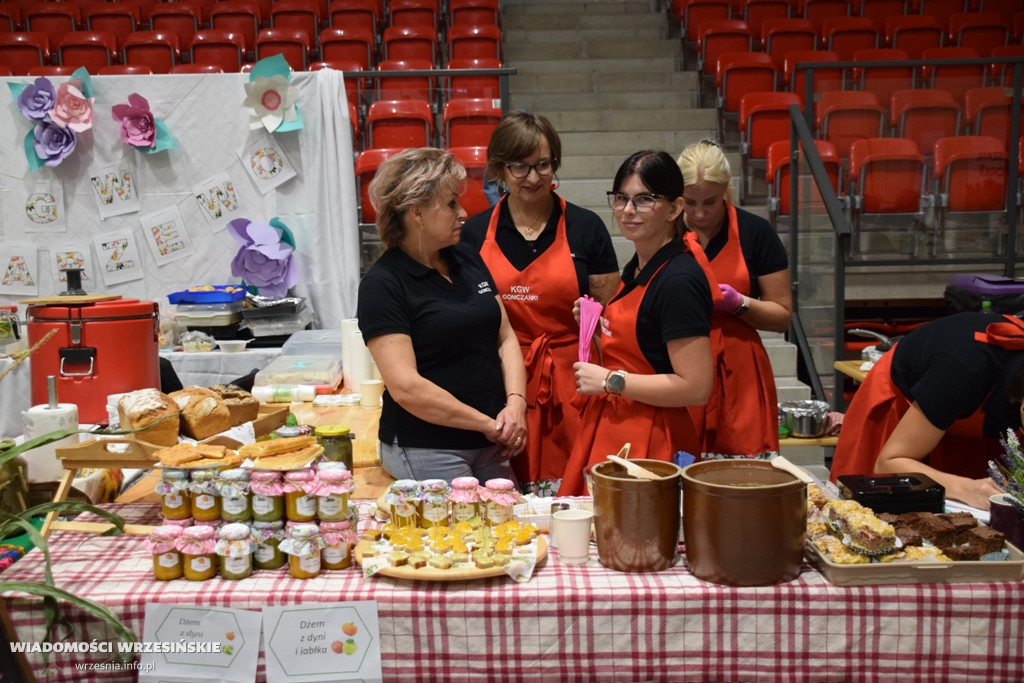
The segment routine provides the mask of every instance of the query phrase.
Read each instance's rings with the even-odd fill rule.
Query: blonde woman
[[[792,303],[787,253],[780,239],[767,221],[732,204],[731,171],[725,153],[716,143],[706,140],[687,146],[677,160],[685,182],[683,194],[683,216],[686,228],[694,234],[706,255],[723,297],[716,305],[712,320],[711,341],[715,371],[714,387],[706,405],[691,408],[694,419],[704,430],[703,457],[763,456],[778,453],[778,402],[773,372],[758,330],[785,332],[791,323]]]
[[[357,315],[360,329],[385,384],[379,431],[382,466],[395,479],[452,479],[462,476],[515,479],[509,460],[526,443],[525,368],[519,346],[487,268],[473,248],[460,244],[461,225],[467,215],[458,201],[466,175],[464,167],[449,153],[434,148],[407,149],[382,163],[369,187],[369,197],[377,213],[376,227],[386,250],[359,284]]]

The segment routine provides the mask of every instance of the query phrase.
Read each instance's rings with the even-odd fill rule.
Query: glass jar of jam
[[[178,540],[181,536],[183,530],[180,526],[167,525],[156,527],[151,531],[145,543],[146,547],[152,554],[154,579],[159,580],[173,580],[183,577],[183,567],[182,556],[177,547]]]
[[[353,449],[349,427],[342,425],[323,425],[316,428],[314,432],[318,442],[324,449],[323,457],[325,461],[338,462],[343,463],[350,472],[354,471],[353,460]]]
[[[321,522],[320,531],[325,543],[321,556],[323,569],[334,570],[349,568],[352,564],[352,551],[358,539],[355,533],[351,528],[347,520],[335,522]]]
[[[155,492],[161,496],[162,512],[164,519],[177,520],[188,518],[192,516],[191,507],[191,499],[189,489],[189,471],[182,469],[163,469],[161,480],[155,488]]]
[[[486,481],[484,488],[480,492],[480,496],[485,505],[486,525],[495,526],[510,521],[513,517],[513,507],[520,497],[513,481],[507,479],[497,478]]]
[[[439,479],[430,479],[420,482],[420,496],[421,508],[420,513],[421,527],[428,528],[442,526],[449,526],[449,500],[450,488],[446,481]]]
[[[253,573],[251,529],[246,523],[236,522],[223,525],[219,531],[219,539],[215,547],[215,552],[219,558],[219,567],[222,578],[229,580],[238,580],[246,578]]]
[[[249,522],[252,518],[252,509],[250,495],[250,470],[242,468],[232,468],[220,472],[216,479],[217,490],[221,501],[221,511],[220,518],[225,522],[230,523]]]
[[[469,521],[480,516],[480,488],[478,479],[474,477],[460,477],[453,480],[451,484],[451,491],[449,497],[451,508],[451,516],[453,524],[464,521]]]
[[[285,539],[284,520],[279,520],[268,522],[252,522],[252,534],[255,545],[255,549],[253,559],[255,567],[259,569],[273,570],[280,569],[286,562],[287,556],[279,550],[279,545]]]
[[[254,470],[250,476],[251,507],[254,521],[263,522],[284,521],[284,493],[283,474],[277,471],[263,470]]]
[[[216,543],[215,530],[212,526],[193,526],[183,529],[178,541],[178,548],[182,555],[183,563],[183,574],[186,579],[196,581],[203,581],[213,577],[217,568],[214,551]]]
[[[191,494],[191,515],[196,522],[208,522],[221,519],[221,503],[216,484],[217,470],[213,469],[196,469],[191,474],[191,481],[189,487]]]
[[[385,500],[390,507],[392,523],[397,527],[410,526],[415,527],[419,526],[419,502],[418,498],[419,484],[416,480],[397,480],[391,484],[386,495]]]
[[[285,509],[285,516],[288,521],[302,523],[314,521],[316,515],[316,497],[309,493],[315,481],[315,472],[310,468],[303,468],[284,472],[284,485],[283,485]]]
[[[280,543],[279,550],[289,555],[289,569],[292,577],[298,579],[310,579],[319,576],[321,569],[321,551],[324,546],[324,540],[316,524],[299,523],[288,526],[286,538]]]
[[[317,502],[317,517],[322,522],[335,522],[346,520],[348,516],[349,495],[353,489],[353,485],[351,472],[340,462],[320,462],[316,475],[316,480],[312,489]]]

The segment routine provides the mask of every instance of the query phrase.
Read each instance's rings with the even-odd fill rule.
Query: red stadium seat
[[[210,29],[228,31],[242,36],[247,49],[254,48],[256,37],[263,23],[262,12],[259,3],[246,0],[222,0],[215,3],[209,12],[208,24]]]
[[[789,140],[779,140],[768,145],[765,175],[765,180],[768,187],[768,202],[769,220],[774,227],[781,218],[790,216],[791,199],[790,178],[791,160]],[[834,145],[825,140],[815,140],[814,144],[829,177],[833,192],[841,199],[845,194],[842,181],[842,165]],[[800,208],[809,203],[813,210],[820,212],[823,206],[820,193],[816,186],[811,184],[811,198],[798,197]],[[799,191],[804,191],[804,185],[800,182]],[[797,169],[804,167],[802,162]]]
[[[147,65],[141,64],[115,64],[99,68],[97,75],[146,75],[154,73],[152,69]]]
[[[39,77],[64,76],[70,76],[78,67],[74,66],[54,65],[44,65],[42,66],[34,66],[28,69],[28,76],[36,78]]]
[[[91,73],[96,73],[101,67],[113,64],[118,61],[117,42],[116,37],[109,32],[88,30],[72,32],[64,36],[58,44],[56,50],[59,63],[73,68],[84,67]]]
[[[490,99],[466,98],[451,98],[445,104],[442,115],[443,137],[441,142],[443,147],[487,147],[492,132],[502,118],[502,110]]]
[[[891,61],[906,60],[910,58],[906,51],[897,49],[889,49],[863,50],[857,51],[854,55],[854,60],[861,64],[853,70],[852,76],[855,82],[859,84],[860,90],[873,92],[884,107],[888,108],[893,92],[900,89],[912,88],[914,84],[914,70],[912,66],[890,66],[870,65],[871,61]]]
[[[746,21],[735,19],[702,21],[698,33],[698,38],[696,46],[698,61],[697,67],[703,78],[713,80],[717,66],[718,55],[725,52],[734,52],[751,51],[755,47],[753,34]]]
[[[502,34],[500,29],[493,24],[477,25],[472,26],[460,24],[449,27],[447,34],[447,58],[471,59],[476,58],[502,58]]]
[[[436,31],[428,25],[407,26],[391,26],[384,30],[381,41],[381,52],[383,60],[426,60],[434,67],[438,66],[439,54],[438,37]]]
[[[366,119],[367,148],[400,148],[433,146],[434,133],[433,126],[433,114],[429,104],[421,100],[409,100],[393,101],[379,100],[370,105]]]
[[[323,61],[341,61],[359,63],[364,70],[370,70],[376,62],[375,55],[375,39],[374,34],[363,26],[351,27],[329,27],[322,30],[319,37],[320,49],[320,56]]]
[[[870,18],[874,23],[878,30],[884,31],[886,17],[893,16],[902,15],[907,13],[906,0],[860,0],[856,13],[859,16]]]
[[[320,25],[319,12],[320,0],[275,0],[271,6],[269,17],[271,27],[277,29],[299,29],[305,32],[307,51],[315,49],[320,31]]]
[[[374,223],[376,219],[376,213],[372,206],[368,196],[368,187],[374,176],[380,164],[388,158],[402,151],[400,148],[382,149],[366,149],[356,155],[355,168],[356,182],[359,188],[360,205],[359,218],[361,223]]]
[[[467,174],[465,190],[460,197],[460,204],[470,217],[489,209],[490,204],[484,191],[487,165],[487,150],[485,146],[472,146],[470,147],[451,147],[447,150],[454,155],[466,168]]]
[[[700,22],[711,19],[726,19],[731,18],[732,8],[729,0],[672,0],[672,12],[679,19],[681,27],[681,35],[685,43],[695,46],[698,36],[698,29]]]
[[[247,47],[244,34],[230,31],[213,29],[202,29],[194,35],[189,47],[190,61],[194,64],[215,64],[225,72],[237,72],[241,70],[242,64],[246,61]]]
[[[461,25],[478,25],[491,24],[500,27],[500,8],[498,0],[448,0],[448,26]]]
[[[15,32],[20,30],[22,25],[22,15],[20,6],[11,2],[0,3],[0,32]]]
[[[796,0],[796,10],[793,15],[809,20],[816,31],[821,32],[822,23],[826,18],[837,17],[846,17],[853,13],[849,0]]]
[[[118,45],[122,44],[129,34],[137,30],[142,21],[142,12],[138,3],[133,0],[119,0],[115,2],[104,2],[86,6],[83,10],[83,23],[89,30],[107,32],[115,35]]]
[[[1007,192],[1009,157],[1006,144],[995,138],[983,136],[960,136],[940,139],[935,144],[933,176],[937,190],[936,205],[936,231],[938,236],[945,236],[945,228],[951,214],[987,214],[991,217],[1004,214],[1009,200]]]
[[[281,53],[293,71],[304,71],[309,63],[310,37],[304,29],[294,28],[267,28],[260,31],[257,36],[254,48],[256,61]]]
[[[821,31],[822,48],[837,53],[841,61],[851,61],[855,52],[859,50],[881,48],[882,36],[871,19],[863,17],[845,17],[828,17],[823,19]]]
[[[997,86],[969,89],[965,95],[965,126],[972,136],[982,136],[995,138],[1008,148],[1010,138],[1011,118],[1011,95],[1006,89]]]
[[[489,98],[497,101],[500,97],[500,77],[496,75],[454,75],[445,77],[445,83],[444,87],[448,98]],[[455,59],[447,61],[447,69],[496,69],[502,67],[502,61],[495,59]]]
[[[968,47],[976,50],[979,56],[985,57],[990,56],[992,48],[1006,45],[1010,43],[1011,31],[1010,27],[1004,19],[998,14],[987,12],[971,12],[952,15],[949,19],[949,27],[946,44],[951,46]]]
[[[762,52],[728,52],[720,55],[716,72],[716,87],[717,131],[719,140],[724,139],[725,121],[737,118],[742,95],[748,92],[775,90],[778,73],[774,62],[770,56]]]
[[[1001,64],[992,64],[989,68],[989,85],[1002,85],[1008,87],[1012,87],[1014,66],[1011,64],[999,63]],[[991,52],[990,57],[995,58],[1017,58],[1024,57],[1024,45],[1018,44],[1017,45],[995,46]]]
[[[921,67],[921,82],[925,87],[949,91],[960,106],[964,105],[964,97],[967,90],[986,85],[986,66],[981,64],[944,64]],[[980,55],[971,47],[942,47],[926,49],[922,55],[922,59],[955,59],[959,60],[976,59]]]
[[[896,219],[902,226],[908,217],[912,220],[909,239],[903,231],[888,237],[888,247],[880,247],[879,240],[886,237],[873,235],[867,246],[873,253],[883,249],[888,251],[909,252],[916,256],[919,249],[919,233],[925,213],[927,189],[927,162],[913,141],[900,138],[865,138],[853,142],[850,152],[851,218],[854,250],[862,250],[865,218],[877,221]]]
[[[734,15],[746,22],[754,36],[760,37],[762,23],[767,19],[789,18],[790,14],[790,5],[788,0],[741,0],[740,5]]]
[[[82,25],[80,8],[75,4],[66,2],[38,2],[22,8],[23,20],[23,25],[26,31],[46,34],[50,46],[55,46],[65,34],[78,30]]]
[[[151,30],[174,33],[178,38],[179,46],[188,45],[192,37],[204,24],[203,8],[199,3],[177,0],[173,2],[160,2],[150,10],[149,21]]]
[[[376,99],[384,100],[421,99],[433,105],[436,85],[434,77],[430,76],[395,76],[378,78],[376,84]],[[381,71],[429,71],[434,67],[426,60],[384,60],[376,67]]]
[[[377,37],[381,23],[380,4],[375,0],[332,0],[329,6],[329,25],[334,28],[349,29],[365,29],[372,36]]]
[[[220,65],[211,63],[188,63],[184,64],[179,64],[173,67],[170,72],[172,74],[201,74],[222,73],[226,72]]]
[[[911,59],[920,59],[924,49],[942,46],[945,32],[942,26],[935,17],[914,15],[889,16],[885,21],[884,29],[887,47],[905,50]]]
[[[169,73],[172,67],[181,61],[180,46],[177,35],[171,32],[151,31],[138,31],[128,36],[122,46],[122,60],[125,64],[134,65],[144,65],[151,69],[153,73]]]
[[[923,154],[929,157],[932,155],[935,141],[941,138],[959,135],[961,130],[962,110],[950,92],[943,90],[908,89],[895,91],[892,96],[890,111],[890,122],[894,137],[912,140]]]
[[[955,14],[971,11],[971,0],[916,0],[916,11],[921,15],[934,17],[943,28],[948,25],[949,17]]]
[[[786,89],[798,95],[803,103],[806,96],[807,80],[812,77],[809,73],[811,69],[803,68],[798,68],[798,64],[807,63],[839,61],[839,56],[834,52],[825,50],[815,51],[793,51],[787,54],[784,60],[783,71],[784,84]],[[814,96],[829,90],[842,90],[843,84],[843,70],[839,68],[818,67],[813,70],[813,92]]]
[[[879,104],[877,96],[873,92],[851,91],[828,91],[822,93],[815,105],[815,122],[818,138],[832,142],[842,159],[848,159],[852,144],[856,139],[882,137],[885,129],[885,109]]]
[[[788,52],[796,50],[813,50],[818,48],[819,40],[817,32],[809,20],[801,18],[791,18],[787,19],[771,19],[763,21],[761,32],[761,49],[772,58],[777,68],[781,70],[785,56]]]
[[[751,169],[765,169],[768,147],[772,142],[790,139],[791,121],[789,110],[790,105],[801,105],[801,98],[794,93],[770,91],[763,92],[748,92],[741,97],[738,126],[741,140],[740,147],[742,168],[740,183],[740,201],[744,204],[750,193]]]
[[[431,26],[436,32],[440,27],[440,5],[438,0],[388,0],[387,7],[387,22],[389,26]]]

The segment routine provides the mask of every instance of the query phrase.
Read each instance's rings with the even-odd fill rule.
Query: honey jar
[[[237,522],[227,524],[219,529],[219,539],[215,547],[215,552],[219,558],[219,567],[222,578],[229,580],[238,580],[246,578],[251,575],[253,567],[252,555],[253,547],[250,528],[246,523]]]
[[[410,526],[415,527],[419,526],[419,512],[420,508],[418,499],[419,483],[414,480],[398,480],[391,484],[386,494],[385,499],[390,508],[392,523],[397,527]]]
[[[449,526],[449,498],[450,490],[447,482],[440,479],[430,479],[420,482],[420,499],[421,509],[420,513],[421,527],[428,528],[442,526]]]
[[[317,518],[322,522],[337,522],[348,519],[348,511],[349,495],[353,489],[352,474],[341,462],[323,462],[319,465],[316,475],[316,480],[311,491],[316,498],[317,506]]]
[[[277,471],[261,470],[251,472],[250,479],[251,507],[254,521],[263,522],[283,521],[285,513],[284,506],[284,493],[283,474]]]
[[[324,540],[316,524],[299,523],[288,526],[286,538],[280,543],[279,550],[289,555],[289,569],[292,577],[298,579],[310,579],[319,576],[321,569],[321,551],[324,546]]]
[[[283,487],[285,508],[285,516],[288,521],[301,523],[314,521],[316,514],[316,498],[308,493],[315,481],[315,473],[310,467],[296,470],[291,470],[284,473],[284,483]]]
[[[316,428],[314,433],[318,442],[324,449],[323,457],[325,461],[338,462],[343,463],[349,471],[353,471],[353,450],[349,426],[339,425],[323,425]]]
[[[221,518],[221,504],[216,485],[217,469],[197,469],[192,472],[189,488],[191,495],[191,515],[196,522],[210,522]]]
[[[352,563],[352,551],[358,539],[347,520],[335,522],[321,522],[320,531],[325,543],[321,553],[322,567],[328,570],[336,570],[351,567]]]
[[[160,483],[155,487],[155,491],[161,498],[162,512],[164,519],[177,520],[192,517],[189,487],[189,474],[187,470],[181,469],[163,469]]]
[[[497,478],[487,481],[480,493],[481,500],[484,502],[486,522],[487,526],[497,526],[513,519],[513,507],[520,497],[513,481],[507,479]]]
[[[252,522],[252,534],[255,546],[253,560],[255,567],[259,569],[274,570],[279,569],[286,563],[287,557],[278,547],[285,537],[283,520],[267,522]]]
[[[250,470],[242,468],[232,468],[220,472],[215,481],[221,504],[220,518],[225,522],[230,523],[249,522],[252,518],[252,508],[250,496]]]
[[[480,516],[480,488],[478,479],[474,477],[460,477],[453,480],[451,484],[451,490],[449,498],[451,507],[451,514],[453,525],[458,522],[471,520]]]
[[[183,577],[183,567],[182,556],[177,547],[178,540],[181,536],[183,530],[180,526],[167,525],[155,527],[145,541],[146,548],[152,553],[154,579],[163,581],[177,579]]]
[[[192,526],[182,530],[177,546],[182,555],[183,565],[183,574],[186,579],[196,581],[203,581],[213,577],[217,568],[214,551],[216,543],[215,530],[212,526]]]

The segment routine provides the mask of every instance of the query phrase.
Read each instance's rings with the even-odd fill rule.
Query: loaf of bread
[[[256,419],[259,412],[259,401],[249,392],[234,384],[210,386],[210,390],[219,396],[226,406],[230,414],[232,426],[237,426]]]
[[[181,421],[181,430],[185,435],[198,440],[204,439],[227,430],[232,426],[230,414],[226,405],[213,391],[202,387],[194,386],[188,386],[169,395],[175,401],[180,411]]]
[[[177,443],[179,428],[179,409],[177,403],[169,396],[156,389],[150,388],[126,393],[119,399],[118,409],[121,428],[127,430],[147,429],[134,433],[136,439],[162,446],[172,446]]]

